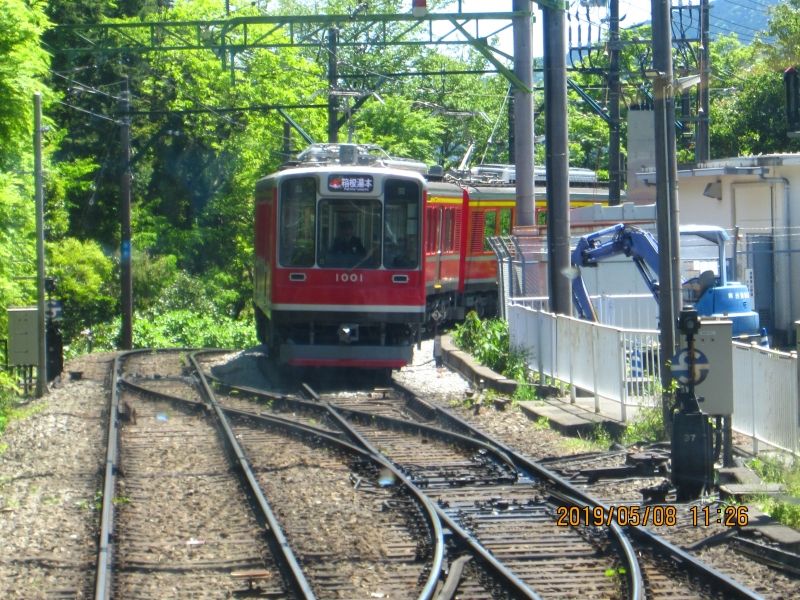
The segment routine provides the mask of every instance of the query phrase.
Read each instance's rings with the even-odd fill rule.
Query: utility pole
[[[663,411],[665,425],[669,428],[671,423],[669,390],[672,379],[668,363],[676,352],[676,321],[682,305],[680,279],[679,220],[677,189],[677,176],[672,51],[671,18],[670,0],[651,0],[653,31],[653,62],[655,71],[654,96],[657,231],[659,250],[659,306],[661,379],[663,394]]]
[[[619,0],[610,0],[609,40],[608,44],[609,54],[609,71],[608,76],[609,98],[609,205],[619,205],[621,197],[622,177],[620,141],[620,104],[621,90],[619,66],[620,56],[620,39]]]
[[[534,226],[534,210],[535,192],[533,156],[534,152],[533,141],[534,137],[532,32],[531,0],[513,0],[513,12],[525,13],[513,18],[514,74],[525,88],[515,87],[513,97],[515,133],[514,138],[514,158],[516,181],[516,224],[520,226]]]
[[[335,91],[338,85],[337,42],[338,44],[338,30],[334,27],[328,28],[328,81],[329,85],[328,108],[328,143],[338,143],[338,119],[337,106],[338,100]]]
[[[122,323],[121,330],[121,348],[125,350],[132,350],[132,292],[131,245],[131,178],[130,161],[131,157],[130,144],[130,104],[128,80],[126,76],[120,100],[121,122],[121,147],[122,151],[121,162],[122,171],[121,178],[120,220],[121,226],[120,261]]]
[[[47,377],[46,343],[45,300],[45,266],[44,235],[44,208],[43,185],[42,152],[42,116],[41,93],[37,91],[34,95],[34,170],[37,255],[37,320],[38,360],[36,393],[37,397],[41,397],[46,393]]]
[[[566,274],[570,267],[569,182],[569,159],[567,113],[567,92],[565,26],[565,10],[544,7],[543,11],[544,23],[545,98],[547,198],[547,220],[549,267],[548,277],[551,312],[572,316],[571,282]]]
[[[709,111],[710,107],[709,92],[710,77],[709,20],[710,13],[709,0],[701,0],[700,10],[701,45],[699,56],[700,83],[698,88],[699,102],[696,147],[695,158],[696,162],[700,163],[708,161],[710,157],[709,123]]]

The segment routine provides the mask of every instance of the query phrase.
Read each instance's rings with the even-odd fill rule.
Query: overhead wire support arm
[[[611,118],[605,109],[592,98],[577,84],[572,79],[567,79],[567,83],[570,88],[580,95],[583,100],[591,107],[594,112],[604,120],[607,124],[611,124]]]
[[[103,23],[58,25],[54,29],[62,34],[75,36],[71,48],[53,49],[57,52],[99,54],[103,53],[140,52],[208,49],[217,53],[238,52],[251,48],[318,47],[319,33],[330,28],[353,24],[362,24],[371,31],[385,32],[382,25],[392,22],[409,22],[409,32],[418,27],[419,23],[452,22],[455,18],[466,24],[490,21],[508,21],[524,13],[513,12],[449,13],[430,13],[423,17],[415,17],[409,14],[307,15],[272,15],[210,20],[130,23]],[[376,39],[372,43],[377,46],[400,45],[456,44],[464,45],[472,42],[450,38],[452,31],[444,35],[434,35],[430,26],[426,38],[412,40]],[[341,41],[341,46],[359,46],[361,41]],[[504,30],[504,26],[486,36],[490,37]],[[120,45],[120,40],[130,42]]]

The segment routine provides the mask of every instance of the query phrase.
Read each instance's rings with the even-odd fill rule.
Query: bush
[[[527,382],[528,370],[524,353],[510,347],[510,335],[507,321],[498,319],[481,320],[475,311],[470,311],[467,315],[464,322],[456,326],[452,334],[454,342],[458,347],[474,356],[480,363],[499,373],[511,379],[522,382]]]
[[[651,406],[644,406],[640,407],[634,420],[627,425],[622,435],[622,442],[626,445],[633,444],[639,442],[656,442],[666,439],[666,430],[664,424],[662,407],[658,404]]]
[[[134,325],[134,346],[158,348],[179,347],[206,348],[243,348],[257,344],[254,325],[251,321],[243,321],[209,313],[200,314],[187,310],[178,310],[161,314],[150,320],[139,319]]]
[[[784,484],[788,496],[795,498],[800,497],[800,462],[796,458],[789,464],[776,457],[762,456],[754,459],[749,463],[751,468],[764,480],[768,482]],[[800,528],[800,504],[765,497],[758,502],[760,509],[779,522],[794,528]]]
[[[135,348],[244,348],[258,344],[252,320],[235,320],[226,316],[213,313],[205,313],[199,314],[194,311],[184,309],[170,311],[157,315],[150,316],[138,314],[134,315],[133,332],[133,344]],[[75,338],[65,350],[65,357],[70,358],[93,351],[113,351],[118,349],[121,320],[118,318],[111,322],[102,324],[92,329],[91,336],[85,334]]]

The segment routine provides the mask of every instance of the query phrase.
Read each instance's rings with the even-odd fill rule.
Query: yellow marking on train
[[[462,201],[462,197],[450,197],[432,196],[428,196],[428,204],[448,204],[461,205]]]
[[[470,207],[485,208],[513,208],[516,204],[515,200],[502,201],[492,200],[479,200],[477,201],[470,201]]]

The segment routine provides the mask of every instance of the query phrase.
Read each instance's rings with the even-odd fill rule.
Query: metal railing
[[[539,374],[540,381],[556,380],[569,384],[573,401],[576,388],[590,392],[594,397],[594,411],[600,412],[600,401],[610,401],[619,405],[619,420],[626,423],[629,416],[628,407],[657,406],[661,401],[659,346],[659,332],[654,329],[639,329],[594,323],[547,312],[548,299],[540,297],[510,298],[507,308],[511,345],[526,354],[529,368]],[[733,429],[752,438],[753,452],[757,453],[761,443],[800,455],[800,363],[796,352],[782,352],[733,341]]]
[[[655,405],[660,399],[659,383],[660,378],[658,330],[626,329],[604,325],[543,311],[541,299],[513,299],[507,308],[511,345],[524,353],[531,369],[539,374],[540,381],[558,380],[569,384],[573,400],[577,389],[588,391],[594,396],[594,411],[599,413],[601,400],[610,401],[619,404],[620,421],[627,422],[629,406]]]
[[[798,388],[800,377],[797,352],[788,353],[764,348],[754,344],[749,345],[733,342],[733,402],[734,406],[733,429],[752,438],[752,452],[757,455],[760,442],[800,455],[800,392]]]

